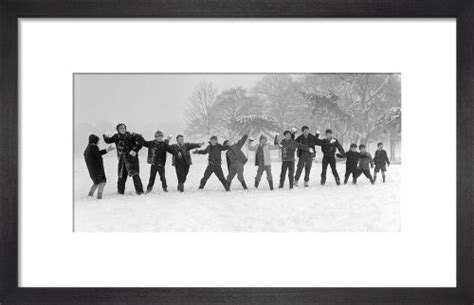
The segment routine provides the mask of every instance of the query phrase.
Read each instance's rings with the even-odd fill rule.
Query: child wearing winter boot
[[[384,143],[380,142],[377,145],[377,149],[375,153],[374,160],[375,165],[374,174],[374,181],[375,183],[377,177],[377,173],[381,170],[382,174],[383,183],[385,183],[386,176],[385,173],[387,169],[386,168],[390,166],[390,161],[388,157],[387,153],[383,148],[383,144]]]
[[[224,187],[226,191],[230,190],[224,175],[221,165],[222,163],[221,152],[229,149],[229,146],[224,146],[218,143],[218,140],[216,136],[211,136],[209,144],[204,150],[196,150],[192,153],[197,154],[208,154],[208,165],[200,182],[199,190],[202,190],[210,177],[214,173],[220,181]]]
[[[371,154],[366,151],[366,146],[362,144],[359,147],[360,154],[358,168],[356,174],[356,175],[353,179],[353,183],[355,184],[357,183],[357,179],[362,173],[368,178],[372,185],[374,182],[370,172],[370,168],[373,168],[374,165],[373,160]]]
[[[164,141],[164,135],[162,131],[158,130],[155,134],[155,139],[150,141],[145,141],[143,146],[148,148],[147,162],[151,165],[150,169],[150,173],[149,182],[147,186],[146,193],[150,193],[152,191],[156,178],[157,173],[159,174],[162,186],[163,191],[167,193],[167,183],[165,175],[165,168],[167,157],[167,152],[172,154],[173,152],[169,145],[170,136]]]
[[[91,180],[92,178],[93,183],[87,196],[93,197],[95,190],[98,188],[97,199],[102,199],[103,195],[103,191],[106,183],[106,178],[103,163],[103,159],[102,155],[106,154],[115,148],[111,145],[105,149],[100,150],[98,146],[99,138],[97,135],[91,134],[89,137],[88,144],[84,152],[84,157],[88,170]]]
[[[255,178],[255,182],[254,185],[257,189],[264,171],[265,171],[270,190],[274,189],[273,185],[273,181],[271,169],[271,159],[270,150],[275,150],[279,148],[279,145],[273,145],[268,143],[268,139],[265,135],[261,135],[259,139],[259,145],[253,145],[254,140],[250,137],[248,144],[248,151],[255,151],[255,166],[257,166],[257,174]]]

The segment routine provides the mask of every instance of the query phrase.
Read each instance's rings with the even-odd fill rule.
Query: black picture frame
[[[410,0],[361,0],[355,1],[327,0],[153,0],[0,0],[0,137],[2,141],[0,148],[0,305],[21,304],[207,304],[412,304],[474,304],[474,194],[473,190],[474,154],[474,45],[474,1]],[[194,17],[198,18],[251,17],[317,18],[348,17],[353,18],[448,17],[457,19],[457,187],[457,288],[451,288],[18,288],[18,88],[18,28],[17,19],[27,17]],[[436,151],[441,150],[444,143],[432,148]],[[450,180],[455,177],[443,177]]]

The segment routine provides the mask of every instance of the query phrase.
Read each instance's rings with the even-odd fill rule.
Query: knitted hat
[[[159,130],[155,132],[155,137],[160,136],[164,136],[163,132]]]

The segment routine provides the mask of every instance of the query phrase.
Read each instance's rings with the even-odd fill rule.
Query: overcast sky
[[[76,74],[74,80],[74,112],[76,132],[94,133],[101,134],[107,131],[114,131],[115,125],[120,122],[125,122],[131,131],[142,133],[145,138],[152,138],[155,130],[160,129],[166,134],[174,135],[185,132],[186,124],[184,113],[191,95],[196,85],[201,81],[211,81],[217,88],[218,92],[237,86],[241,86],[247,89],[251,89],[256,81],[264,75],[250,74]],[[109,126],[107,130],[85,130],[77,131],[78,127],[84,129],[84,125],[99,126]]]

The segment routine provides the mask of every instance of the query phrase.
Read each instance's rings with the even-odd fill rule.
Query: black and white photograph
[[[73,146],[74,150],[73,189],[73,232],[401,232],[401,90],[402,74],[396,73],[78,73],[73,74]]]

